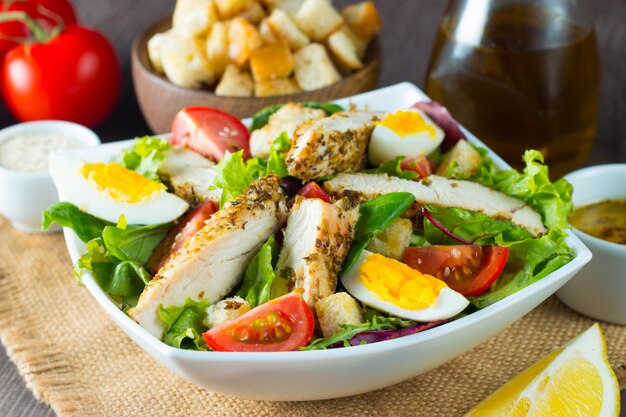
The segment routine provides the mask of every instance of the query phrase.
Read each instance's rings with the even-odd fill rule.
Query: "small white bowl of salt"
[[[62,121],[36,121],[19,124],[0,130],[0,215],[5,216],[16,229],[27,232],[41,232],[41,219],[43,210],[58,201],[57,191],[48,171],[48,162],[50,155],[58,150],[97,146],[100,142],[98,136],[91,130],[78,124]],[[51,231],[58,230],[51,227]]]

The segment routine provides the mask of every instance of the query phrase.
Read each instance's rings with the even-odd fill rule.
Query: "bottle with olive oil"
[[[521,167],[521,156],[525,149],[534,148],[542,152],[550,168],[551,176],[555,178],[583,165],[588,157],[595,138],[599,103],[600,71],[595,35],[587,0],[451,0],[446,13],[440,25],[427,75],[426,90],[432,99],[443,103],[461,123],[517,169]]]

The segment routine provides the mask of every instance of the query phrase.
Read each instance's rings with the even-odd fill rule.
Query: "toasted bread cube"
[[[230,61],[228,47],[228,24],[225,22],[216,22],[212,27],[210,33],[206,40],[205,49],[207,60],[217,76],[221,76],[229,62]]]
[[[344,8],[341,13],[347,23],[357,36],[366,42],[369,43],[374,36],[379,32],[382,26],[382,19],[379,14],[373,1],[365,1],[365,2],[349,5]]]
[[[209,306],[206,310],[206,318],[204,319],[204,323],[207,327],[212,328],[233,320],[239,317],[252,309],[250,303],[246,300],[238,296],[222,299],[216,303]]]
[[[255,25],[259,25],[262,20],[268,15],[262,5],[256,1],[253,1],[249,8],[239,13],[239,16],[247,20]]]
[[[292,51],[296,51],[310,43],[310,39],[299,29],[294,22],[284,10],[279,9],[275,9],[267,20],[269,26],[277,38],[284,40],[289,46]]]
[[[316,302],[315,307],[316,312],[322,333],[325,338],[333,336],[343,330],[342,325],[358,325],[363,323],[361,308],[355,299],[347,293],[343,292],[339,292],[324,298]]]
[[[324,41],[329,36],[343,25],[343,19],[337,10],[333,7],[331,3],[325,0],[306,0],[299,9],[295,16],[295,21],[300,29],[310,38],[315,41],[320,42]]]
[[[304,0],[260,0],[271,10],[279,9],[285,11],[290,17],[294,17],[297,12],[301,6],[304,2]]]
[[[232,61],[239,66],[245,65],[253,51],[261,47],[262,43],[262,40],[256,27],[246,20],[240,17],[236,17],[230,22],[229,29],[229,34],[228,38],[229,42],[229,56]]]
[[[259,81],[255,83],[255,96],[261,97],[293,94],[301,91],[295,80],[290,78],[279,78],[275,79],[268,79]]]
[[[254,0],[214,0],[217,11],[221,20],[226,20],[230,19],[247,10],[251,7]]]
[[[344,25],[340,30],[342,32],[349,38],[355,48],[358,57],[362,60],[364,59],[367,49],[368,43],[363,40],[356,35],[348,26]]]
[[[254,83],[251,76],[248,72],[239,70],[239,68],[232,64],[227,66],[221,79],[215,90],[215,94],[219,96],[227,96],[248,97],[253,95]]]
[[[328,47],[342,67],[351,70],[355,70],[363,67],[363,63],[359,58],[356,48],[346,33],[340,30],[332,34],[328,39]]]
[[[168,79],[174,84],[182,87],[193,88],[199,87],[203,84],[212,84],[215,79],[215,74],[213,73],[204,53],[203,42],[200,38],[183,38],[175,36],[161,52],[161,60],[164,72]]]
[[[293,57],[288,47],[285,43],[279,42],[278,43],[270,44],[253,51],[250,57],[250,67],[255,81],[260,81],[264,80],[289,77],[293,70],[294,66],[294,62]]]
[[[405,249],[409,246],[412,237],[413,229],[412,223],[409,219],[401,218],[397,218],[385,229],[371,240],[366,249],[372,252],[381,254],[386,257],[398,260],[402,260]]]
[[[277,42],[278,40],[268,23],[268,18],[265,18],[260,22],[259,27],[259,33],[262,39],[265,44],[269,44]]]
[[[152,36],[149,40],[147,44],[148,57],[153,68],[157,73],[162,74],[164,73],[162,63],[162,52],[172,40],[175,35],[172,29],[162,33],[158,33]]]
[[[466,140],[461,140],[448,151],[444,156],[443,160],[435,173],[442,176],[458,178],[459,179],[472,177],[476,170],[480,165],[482,161],[482,158],[479,152],[472,147]]]
[[[180,33],[186,37],[201,36],[207,33],[215,22],[219,21],[213,0],[177,0],[173,15],[173,27],[175,31]]]
[[[309,91],[325,87],[339,81],[341,77],[333,65],[323,45],[317,43],[313,43],[302,48],[294,54],[294,67],[296,79],[300,87],[304,90]]]

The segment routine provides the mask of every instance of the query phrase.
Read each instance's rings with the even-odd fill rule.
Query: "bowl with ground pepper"
[[[565,177],[574,187],[573,202],[576,208],[569,218],[569,222],[574,232],[592,252],[593,258],[581,272],[558,291],[557,295],[566,305],[583,314],[597,319],[620,324],[626,324],[626,164],[609,164],[585,168],[569,174]]]

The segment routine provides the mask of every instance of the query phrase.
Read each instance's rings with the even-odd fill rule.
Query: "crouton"
[[[158,33],[152,36],[149,40],[147,44],[148,57],[153,68],[156,72],[162,74],[164,73],[162,63],[162,52],[172,40],[175,35],[172,29],[167,31],[162,33]]]
[[[253,1],[249,8],[239,13],[239,17],[241,17],[247,20],[253,24],[258,25],[267,15],[266,11],[261,4],[256,1]]]
[[[338,63],[343,67],[350,70],[355,70],[363,67],[363,63],[359,58],[356,48],[346,33],[340,30],[332,34],[328,39],[328,47],[335,57]]]
[[[262,0],[265,5],[271,10],[279,9],[284,11],[292,17],[296,14],[299,9],[304,1],[305,0]]]
[[[402,260],[405,249],[409,246],[412,236],[413,226],[410,220],[403,218],[397,218],[384,230],[372,239],[368,245],[367,250],[371,251],[396,260]]]
[[[255,95],[260,97],[267,96],[283,95],[292,94],[301,91],[295,80],[290,78],[279,78],[275,79],[267,79],[259,81],[255,83]]]
[[[202,36],[208,32],[213,24],[218,20],[217,14],[213,0],[177,0],[173,15],[173,29],[186,37]]]
[[[346,22],[357,36],[366,42],[369,43],[374,36],[379,32],[382,26],[382,20],[373,1],[366,1],[360,3],[348,5],[343,9],[341,13]]]
[[[293,57],[288,47],[285,43],[279,42],[262,47],[252,52],[250,59],[250,67],[255,81],[269,80],[279,78],[285,78],[290,76],[294,67],[294,62]]]
[[[248,97],[253,95],[254,85],[251,75],[247,72],[241,71],[234,65],[228,65],[225,70],[221,79],[215,90],[215,94],[219,96],[229,96]]]
[[[294,65],[295,77],[301,89],[308,91],[318,89],[332,84],[340,80],[341,77],[333,65],[323,45],[314,43],[302,48],[294,54]]]
[[[268,18],[265,18],[260,22],[259,27],[259,33],[262,39],[265,44],[269,44],[277,42],[278,40],[268,23]]]
[[[343,19],[337,10],[333,7],[331,3],[325,0],[306,0],[298,10],[294,19],[300,29],[311,39],[318,42],[322,42],[329,36],[343,25]]]
[[[206,311],[207,315],[203,323],[210,328],[215,327],[233,320],[251,310],[251,306],[249,302],[238,296],[222,299],[216,303],[209,306]]]
[[[214,0],[217,11],[221,20],[227,20],[232,18],[239,14],[248,10],[252,5],[254,0]]]
[[[482,159],[480,153],[473,148],[466,140],[461,140],[446,153],[441,163],[436,172],[437,175],[461,179],[473,176],[476,170],[480,166]]]
[[[221,76],[223,73],[230,60],[228,50],[228,24],[225,22],[216,22],[212,27],[209,35],[206,40],[205,49],[207,60],[209,64],[217,76]]]
[[[356,35],[348,26],[344,25],[340,30],[342,32],[349,38],[355,48],[358,57],[362,60],[365,56],[367,49],[368,43],[363,40]]]
[[[356,300],[346,292],[339,292],[324,298],[316,302],[315,307],[316,312],[322,333],[325,338],[329,337],[343,330],[342,325],[358,325],[363,323],[363,320],[360,307]]]
[[[300,30],[286,12],[280,9],[275,9],[271,14],[267,20],[267,24],[271,29],[276,37],[285,41],[289,46],[292,51],[296,51],[310,43],[310,39]]]
[[[239,66],[244,65],[248,60],[251,53],[262,45],[262,40],[255,26],[246,20],[240,17],[236,17],[230,22],[228,35],[229,49],[229,56],[232,61]]]
[[[169,80],[174,84],[182,87],[191,88],[199,87],[203,84],[211,84],[215,81],[215,76],[205,56],[202,39],[194,38],[189,39],[176,36],[161,50],[161,61],[164,72]]]

